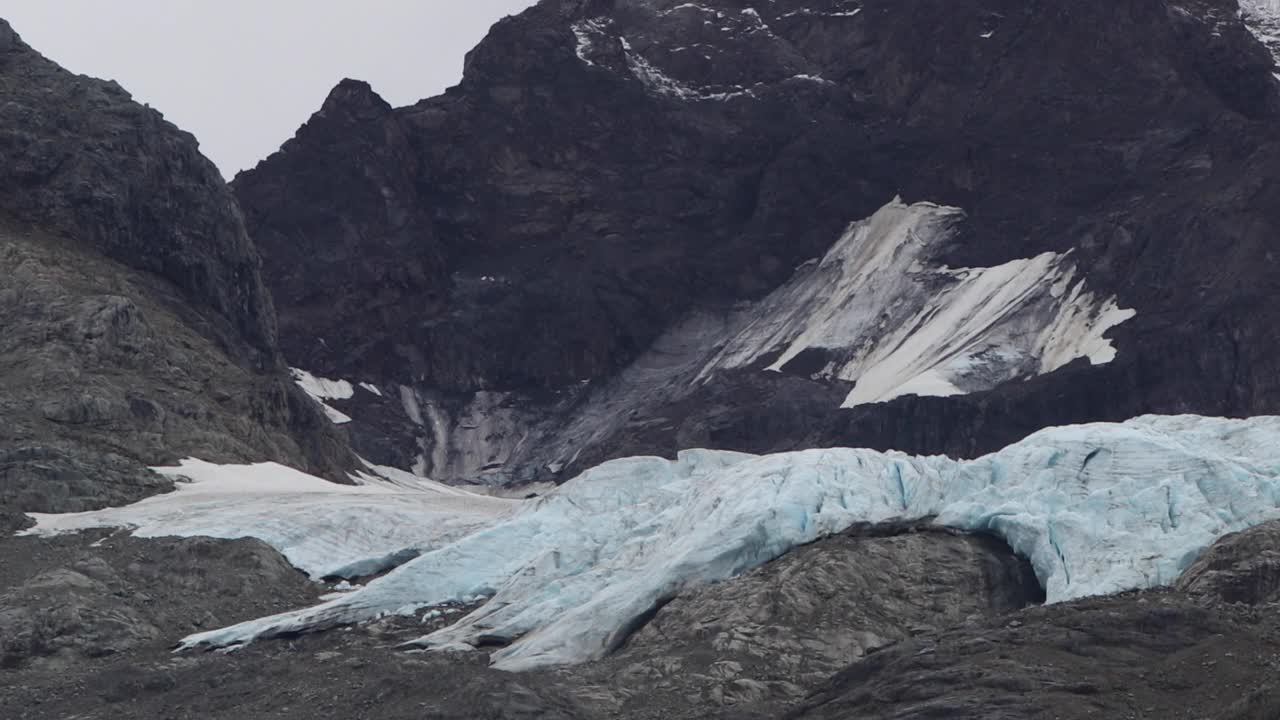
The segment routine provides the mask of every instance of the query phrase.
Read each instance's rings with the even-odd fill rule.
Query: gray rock
[[[281,372],[258,372],[247,368],[208,334],[200,317],[162,282],[67,241],[0,223],[0,323],[6,330],[0,338],[0,373],[6,389],[0,396],[0,504],[10,509],[47,512],[76,511],[133,501],[171,485],[145,469],[192,456],[216,462],[276,461],[338,477],[345,449],[331,425]]]
[[[0,53],[7,53],[12,49],[17,41],[16,34],[7,21],[0,19]]]
[[[615,656],[574,672],[591,681],[580,695],[588,707],[604,698],[624,717],[694,717],[693,708],[730,708],[762,717],[776,715],[853,661],[910,638],[1003,615],[1039,601],[1044,597],[1028,564],[995,539],[934,530],[923,523],[865,527],[797,549],[775,561],[732,580],[681,595],[664,606]]]
[[[1280,602],[1280,520],[1257,526],[1248,530],[1226,536],[1214,544],[1181,575],[1177,583],[1178,588],[1192,594],[1207,596],[1221,602],[1261,605]]]
[[[167,647],[176,635],[243,618],[258,612],[314,601],[316,587],[272,549],[257,540],[164,539],[147,541],[102,533],[47,540],[28,538],[7,541],[9,553],[25,546],[33,555],[16,561],[10,553],[5,561],[13,565],[0,572],[0,666],[12,668],[34,662],[61,668],[85,658],[98,658],[142,649]]]
[[[22,524],[20,512],[84,510],[137,499],[171,486],[145,469],[193,455],[217,462],[278,461],[342,481],[355,462],[343,438],[290,380],[276,344],[274,311],[258,272],[259,261],[235,202],[213,165],[199,154],[195,139],[135,102],[118,85],[68,73],[21,42],[7,23],[0,25],[0,151],[6,159],[0,169],[0,328],[0,510],[5,528]]]

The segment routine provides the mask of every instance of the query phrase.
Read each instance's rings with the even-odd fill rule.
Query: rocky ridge
[[[213,165],[199,154],[195,139],[164,121],[159,113],[135,103],[117,84],[70,74],[25,45],[7,23],[0,21],[0,145],[6,160],[0,172],[0,367],[5,382],[0,398],[0,530],[23,524],[19,511],[78,511],[131,502],[171,486],[146,468],[194,455],[216,460],[279,460],[342,480],[354,461],[346,444],[288,377],[276,340],[274,311],[259,272],[260,261],[234,201]]]

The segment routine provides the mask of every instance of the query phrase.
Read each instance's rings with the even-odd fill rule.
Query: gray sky
[[[74,72],[116,80],[138,99],[162,111],[169,120],[198,136],[203,152],[217,163],[227,179],[276,150],[320,105],[330,89],[344,76],[366,80],[392,105],[401,106],[438,93],[460,80],[463,57],[498,19],[533,4],[534,0],[159,0],[0,0],[0,13],[30,45]]]

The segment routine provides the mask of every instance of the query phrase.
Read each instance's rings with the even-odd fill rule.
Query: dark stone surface
[[[1274,648],[1279,630],[1270,611],[1222,605],[1202,605],[1175,593],[1150,592],[1084,600],[1032,609],[998,621],[917,638],[876,653],[846,668],[788,718],[973,718],[1009,720],[1033,717],[1073,718],[1204,718],[1241,720],[1271,718],[1280,706],[1280,695],[1269,675],[1280,660]]]
[[[778,560],[729,581],[685,593],[665,606],[614,656],[571,672],[591,683],[577,694],[585,698],[613,695],[611,704],[586,705],[595,716],[660,717],[665,711],[694,717],[695,708],[705,708],[715,714],[747,713],[754,717],[775,717],[849,663],[909,638],[1012,613],[1044,600],[1030,565],[994,538],[949,532],[924,523],[894,524],[868,525],[791,551]]]
[[[259,368],[270,368],[275,359],[275,323],[269,295],[260,280],[258,254],[245,232],[239,210],[214,165],[199,153],[196,138],[165,121],[160,113],[137,103],[117,83],[71,74],[23,44],[6,22],[0,20],[0,35],[10,39],[0,45],[0,151],[6,160],[0,170],[0,210],[45,230],[73,238],[130,267],[164,276],[221,331],[218,340]]]
[[[258,540],[216,540],[205,538],[143,540],[97,531],[80,535],[50,539],[24,538],[6,540],[5,564],[0,573],[0,667],[17,668],[32,664],[51,672],[90,659],[108,657],[142,649],[164,648],[174,636],[316,601],[318,588],[274,550]]]
[[[1229,535],[1218,541],[1189,567],[1178,580],[1177,587],[1189,593],[1207,596],[1222,602],[1255,605],[1274,605],[1280,602],[1280,522],[1271,522],[1246,531]]]
[[[1271,522],[1219,539],[1183,575],[1172,590],[1133,592],[1033,608],[992,622],[982,622],[912,639],[871,655],[838,673],[789,718],[1003,718],[1058,717],[1212,718],[1226,720],[1264,720],[1280,713],[1280,688],[1270,676],[1280,664],[1280,624],[1276,622],[1277,580],[1276,563],[1277,523]]]

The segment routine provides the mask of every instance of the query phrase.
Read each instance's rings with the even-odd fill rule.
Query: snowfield
[[[344,553],[341,563],[382,552],[402,541],[417,543],[423,554],[360,589],[315,607],[189,636],[183,647],[229,647],[284,633],[303,632],[480,596],[492,599],[456,624],[411,643],[426,649],[464,649],[510,641],[491,657],[496,668],[515,671],[582,662],[604,655],[624,641],[639,619],[688,587],[725,580],[804,544],[858,523],[935,516],[937,524],[994,532],[1031,560],[1050,602],[1170,583],[1215,539],[1280,515],[1280,417],[1234,420],[1185,416],[1145,416],[1120,424],[1095,424],[1043,430],[997,453],[969,461],[852,449],[811,450],[762,456],[707,450],[686,451],[673,461],[649,457],[615,460],[589,470],[548,495],[507,509],[473,498],[421,491],[404,501],[404,491],[380,486],[319,492],[308,482],[304,513],[285,512],[288,494],[263,499],[240,490],[230,493],[185,490],[125,508],[69,516],[40,516],[36,533],[121,523],[152,534],[208,534],[211,523],[221,536],[252,535],[309,559],[267,517],[285,515],[297,534],[325,536],[325,551]],[[239,507],[208,508],[210,498],[237,499]],[[460,506],[474,511],[462,521],[448,519]]]
[[[355,478],[361,485],[339,485],[275,463],[247,465],[219,465],[188,458],[178,467],[153,469],[179,481],[173,493],[151,497],[126,507],[71,514],[30,514],[38,523],[25,534],[47,534],[103,527],[130,528],[138,537],[201,536],[230,539],[256,537],[279,550],[292,564],[315,578],[364,576],[392,564],[406,552],[419,552],[457,539],[507,513],[516,502],[481,496],[373,465]]]
[[[905,395],[948,396],[990,389],[1005,381],[1052,372],[1081,357],[1102,365],[1114,359],[1117,352],[1104,333],[1136,314],[1091,291],[1069,254],[1047,253],[986,268],[949,268],[934,260],[951,242],[964,214],[960,209],[922,202],[908,205],[896,199],[867,219],[853,224],[820,261],[802,266],[788,283],[762,301],[751,322],[734,336],[700,374],[703,380],[719,369],[764,366],[773,371],[791,372],[790,364],[809,365],[798,374],[856,383],[842,405],[848,407],[890,400]]]

